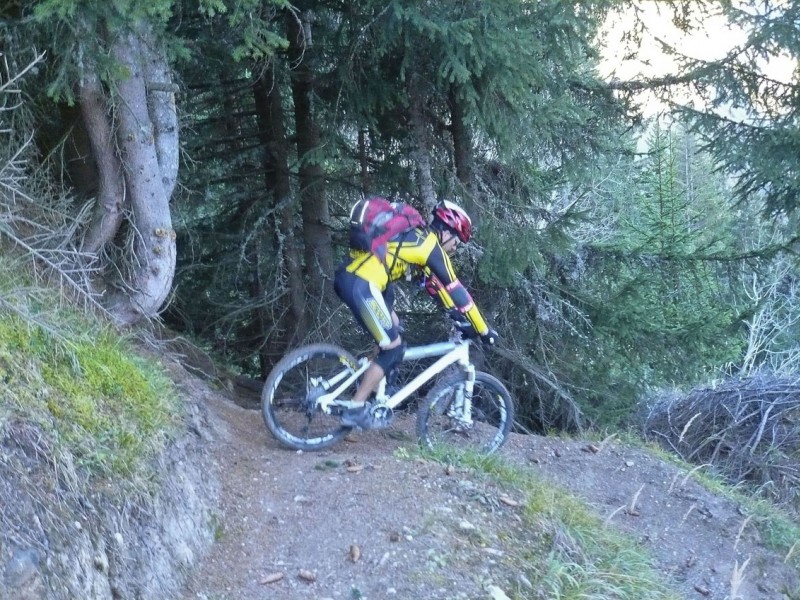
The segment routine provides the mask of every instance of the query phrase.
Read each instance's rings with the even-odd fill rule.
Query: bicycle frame
[[[469,358],[470,340],[459,340],[405,348],[402,362],[438,356],[441,357],[390,397],[386,397],[386,377],[382,379],[376,391],[376,400],[381,404],[391,409],[395,408],[427,382],[453,364],[460,364],[466,374],[466,389],[467,397],[471,397],[475,378],[475,369]],[[359,368],[354,371],[346,369],[325,382],[313,382],[326,390],[336,386],[333,390],[319,397],[315,402],[323,411],[329,414],[332,405],[349,406],[350,402],[337,400],[338,396],[358,379],[370,365],[370,360],[363,358],[359,362]]]

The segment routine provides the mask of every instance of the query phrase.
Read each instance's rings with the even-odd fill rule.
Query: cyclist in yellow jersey
[[[394,366],[402,360],[404,348],[400,334],[399,320],[393,308],[394,295],[393,282],[403,278],[410,269],[420,270],[425,275],[427,291],[436,297],[443,308],[453,310],[470,324],[472,329],[487,344],[495,344],[497,333],[489,327],[466,289],[458,280],[450,260],[460,243],[468,243],[472,233],[472,222],[467,213],[457,205],[448,201],[440,201],[434,209],[430,228],[416,228],[400,234],[390,240],[385,260],[372,253],[351,249],[349,255],[336,271],[334,286],[336,293],[352,311],[359,324],[376,340],[380,349],[375,359],[365,373],[352,401],[361,405],[346,411],[342,416],[343,425],[367,429],[374,426],[367,400],[385,374],[390,373]]]

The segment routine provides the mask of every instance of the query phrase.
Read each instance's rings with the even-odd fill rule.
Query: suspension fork
[[[454,401],[447,411],[449,416],[468,426],[472,426],[472,399],[476,377],[476,370],[473,364],[467,362],[460,365],[466,377],[463,386],[456,389]]]

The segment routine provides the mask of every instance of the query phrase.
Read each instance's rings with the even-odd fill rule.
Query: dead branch
[[[643,418],[644,434],[680,455],[685,460],[698,464],[709,463],[731,483],[745,482],[761,490],[768,490],[773,498],[780,501],[793,501],[800,491],[800,476],[797,465],[800,452],[800,377],[782,377],[772,373],[759,373],[751,377],[731,379],[713,387],[697,388],[686,394],[665,396],[655,402]]]

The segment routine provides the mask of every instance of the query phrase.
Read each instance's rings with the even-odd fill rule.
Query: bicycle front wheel
[[[477,372],[471,401],[467,404],[465,396],[466,374],[456,373],[441,380],[429,392],[419,410],[417,418],[417,434],[421,444],[431,449],[448,446],[490,455],[502,446],[511,430],[514,420],[514,406],[509,392],[499,380],[485,372]]]
[[[262,411],[266,426],[275,438],[285,446],[298,450],[320,450],[337,442],[352,429],[342,426],[338,415],[327,415],[316,407],[316,399],[328,391],[322,384],[344,370],[353,371],[359,367],[353,355],[341,348],[331,344],[314,344],[293,350],[277,363],[266,380],[262,393]]]

